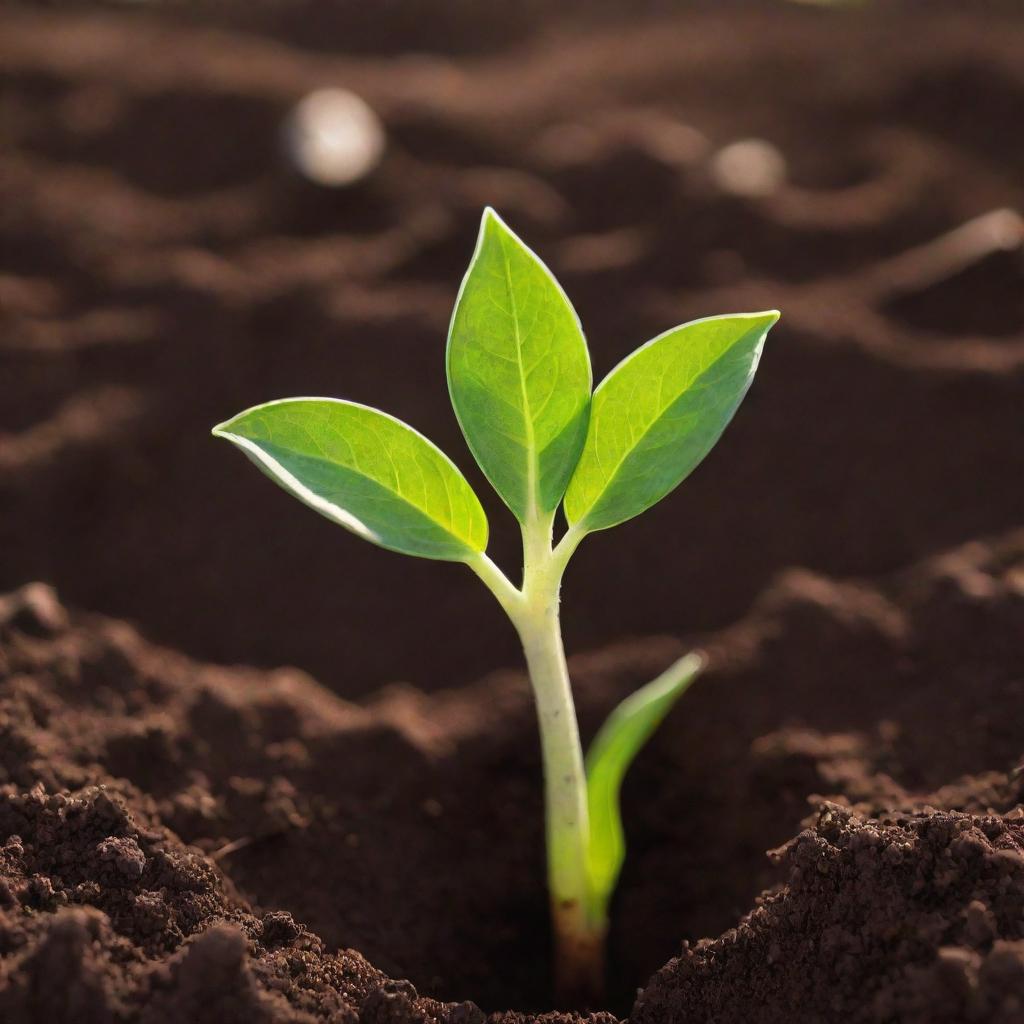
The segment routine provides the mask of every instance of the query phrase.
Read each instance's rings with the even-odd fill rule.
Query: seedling
[[[594,998],[601,990],[609,905],[625,854],[619,795],[623,777],[633,758],[704,664],[701,655],[689,654],[620,704],[599,731],[584,762],[561,636],[558,592],[566,565],[585,536],[631,519],[665,497],[703,460],[723,432],[752,381],[767,332],[780,315],[775,311],[704,318],[668,330],[627,356],[593,392],[589,352],[577,315],[552,274],[491,209],[484,211],[477,246],[457,299],[446,346],[450,398],[469,447],[484,473],[522,528],[523,576],[518,588],[487,555],[488,521],[475,492],[450,459],[412,427],[374,408],[333,398],[291,398],[259,405],[216,427],[212,433],[236,444],[270,478],[316,511],[375,544],[404,554],[465,564],[482,580],[505,610],[522,643],[539,716],[545,783],[549,889],[556,951],[556,982],[563,998]],[[561,503],[567,526],[555,542],[555,515]]]

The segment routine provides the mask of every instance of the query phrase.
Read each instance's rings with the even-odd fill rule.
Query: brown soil
[[[0,19],[0,590],[0,818],[0,1019],[6,1022],[315,1021],[510,1023],[550,1009],[538,753],[528,690],[516,667],[514,636],[468,573],[364,546],[280,495],[208,434],[209,425],[252,402],[293,393],[329,392],[381,405],[412,422],[470,467],[443,389],[442,337],[482,204],[489,201],[548,256],[585,320],[598,377],[637,342],[688,316],[777,305],[785,313],[749,399],[712,459],[664,506],[580,549],[564,600],[574,672],[586,735],[617,700],[695,642],[711,650],[712,668],[641,756],[624,792],[631,852],[615,906],[608,1010],[641,1021],[1024,1021],[1024,820],[1021,816],[1024,719],[1024,271],[1011,210],[1023,207],[1024,20],[1011,4],[900,3],[829,12],[779,4],[630,5],[488,6],[454,3],[439,14],[407,0],[371,20],[354,5],[223,6],[213,11],[5,7]],[[349,191],[317,190],[289,170],[277,145],[281,118],[297,98],[323,84],[355,88],[382,114],[390,147],[377,173]],[[754,135],[779,147],[788,177],[771,195],[743,199],[716,183],[714,155],[723,144]],[[494,501],[495,558],[510,565],[516,537]]]
[[[6,598],[3,607],[3,878],[0,947],[9,957],[0,1007],[30,1021],[57,969],[68,977],[47,999],[52,1020],[77,1020],[76,999],[97,1007],[95,1019],[175,1019],[212,987],[225,999],[222,1020],[257,1012],[274,1021],[377,1010],[386,973],[411,979],[426,999],[407,1006],[403,990],[384,1001],[398,1020],[480,1012],[429,1001],[469,995],[486,1008],[547,1006],[550,1001],[535,728],[526,681],[511,672],[429,696],[407,687],[390,688],[361,705],[346,703],[294,669],[272,672],[204,666],[148,644],[122,622],[66,614],[48,589],[36,584]],[[742,1020],[756,1001],[765,1020],[785,1020],[796,1005],[812,1019],[933,1020],[1000,1019],[995,1010],[1024,994],[1024,907],[1024,826],[1017,766],[1024,693],[1024,534],[967,546],[875,587],[793,572],[768,590],[745,621],[704,639],[714,666],[640,759],[626,791],[631,856],[618,897],[612,939],[613,1005],[625,1013],[634,988],[686,938],[714,934],[662,968],[637,1001],[638,1018]],[[572,665],[586,732],[626,692],[680,652],[667,637],[579,658]],[[809,808],[825,792],[832,798],[816,822],[769,861],[763,852],[797,832]],[[734,930],[736,919],[766,885],[775,887]]]

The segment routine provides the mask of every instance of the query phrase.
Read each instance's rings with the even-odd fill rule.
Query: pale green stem
[[[562,997],[571,1000],[596,996],[602,985],[604,940],[607,927],[604,913],[595,914],[588,870],[589,819],[586,774],[576,715],[563,646],[559,612],[559,590],[566,563],[584,534],[568,532],[556,549],[552,550],[552,516],[528,522],[523,528],[524,568],[522,591],[516,590],[485,555],[469,563],[505,608],[520,637],[535,698],[540,729],[544,772],[549,889],[556,946],[557,986]]]
[[[571,526],[551,552],[554,569],[560,581],[569,560],[586,534],[586,531]]]
[[[571,1000],[591,997],[601,991],[605,922],[592,920],[592,897],[587,864],[589,840],[589,816],[585,767],[561,634],[557,590],[527,592],[526,610],[517,623],[534,692],[540,731],[544,771],[549,892],[556,947],[556,983],[561,998]]]
[[[466,563],[491,591],[508,615],[514,622],[524,603],[523,595],[508,579],[502,571],[485,553],[481,552]]]

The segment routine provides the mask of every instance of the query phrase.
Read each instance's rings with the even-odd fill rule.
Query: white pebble
[[[711,163],[711,174],[718,185],[725,191],[738,195],[753,197],[769,195],[780,187],[786,179],[787,169],[785,158],[775,146],[766,141],[752,138],[737,141],[724,147],[716,153]]]
[[[310,180],[320,185],[337,187],[351,184],[366,176],[379,163],[385,147],[386,137],[378,116],[360,97],[346,90],[332,88],[314,91],[301,100],[289,114],[284,127],[284,139],[289,158],[299,171]]]

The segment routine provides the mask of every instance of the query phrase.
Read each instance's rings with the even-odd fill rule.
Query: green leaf
[[[213,433],[234,443],[270,478],[313,509],[369,541],[398,552],[432,559],[463,561],[486,549],[488,524],[479,500],[456,466],[430,441],[396,418],[361,404],[325,398],[293,398],[258,405],[214,428]]]
[[[608,902],[616,884],[625,854],[625,845],[620,808],[620,791],[624,775],[637,754],[670,710],[675,702],[696,678],[705,665],[704,655],[692,653],[680,659],[658,677],[622,701],[611,713],[592,742],[586,757],[587,791],[590,825],[587,859],[591,894],[597,919],[604,919]]]
[[[564,500],[568,524],[586,532],[608,528],[638,515],[669,493],[703,460],[725,429],[753,379],[767,332],[780,316],[776,310],[758,313],[709,317],[687,323],[656,337],[626,358],[603,380],[594,393],[587,439]]]
[[[450,396],[459,422],[474,457],[502,499],[523,524],[533,514],[551,514],[562,499],[585,438],[592,380],[589,356],[580,323],[566,295],[538,257],[489,208],[484,212],[476,249],[457,298],[448,338],[447,367]]]

